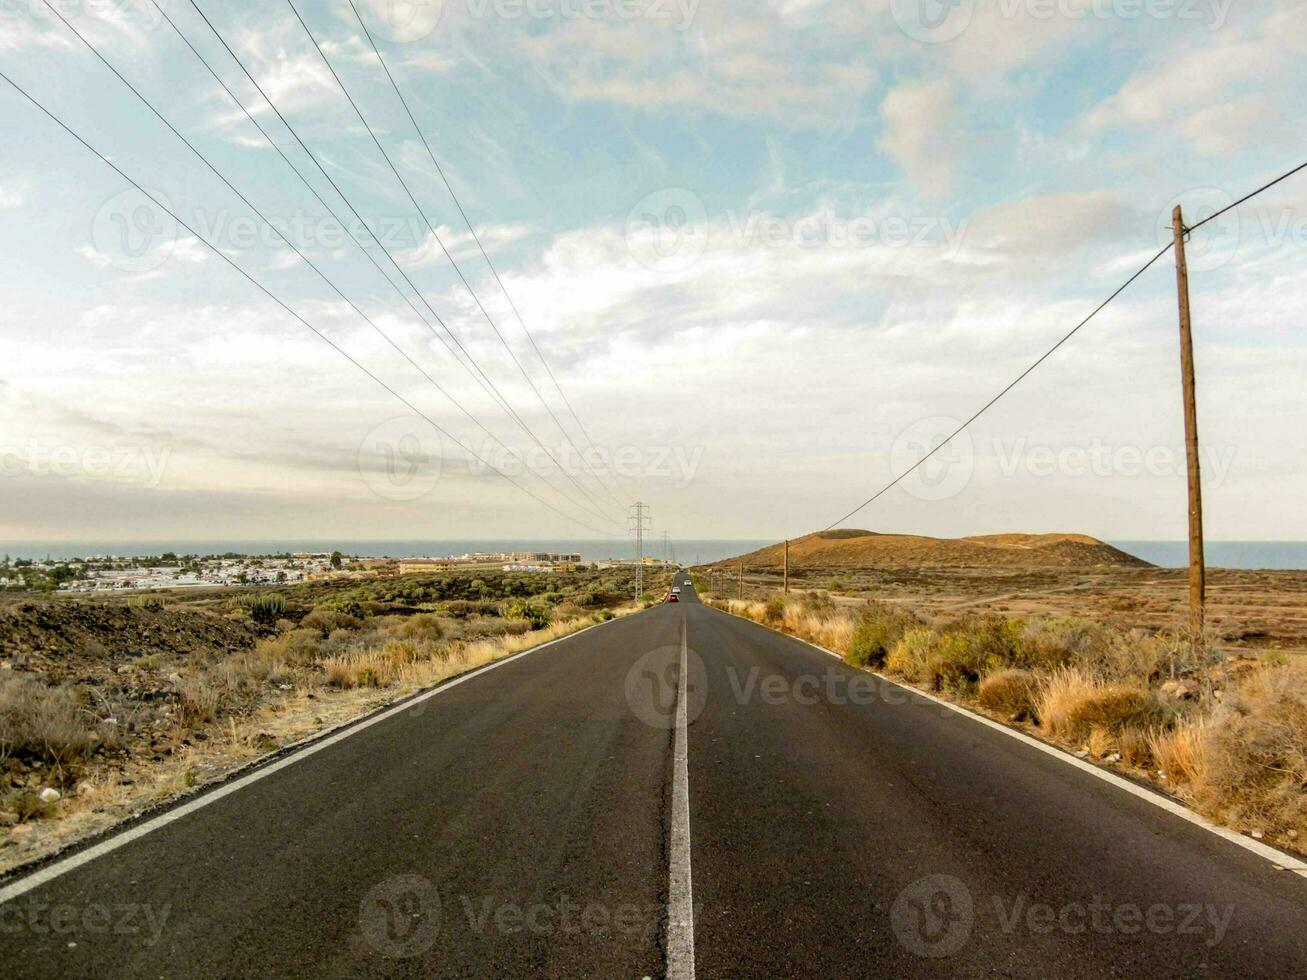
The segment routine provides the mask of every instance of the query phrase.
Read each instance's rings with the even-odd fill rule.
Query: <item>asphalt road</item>
[[[808,646],[702,606],[687,588],[683,600],[596,628],[482,673],[0,904],[0,976],[443,976],[656,977],[667,972],[668,948],[683,943],[698,977],[861,976],[1300,976],[1307,972],[1307,881],[1045,752],[844,665]],[[688,830],[673,819],[678,743],[688,778]],[[690,881],[669,888],[669,867],[688,852]]]

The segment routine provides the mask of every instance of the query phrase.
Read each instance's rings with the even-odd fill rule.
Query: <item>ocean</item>
[[[631,559],[635,555],[633,539],[561,539],[557,540],[419,540],[397,541],[365,540],[290,540],[286,541],[250,540],[173,540],[130,542],[24,542],[0,545],[0,553],[7,553],[11,558],[52,559],[109,555],[123,557],[157,555],[169,551],[179,554],[219,554],[227,552],[251,555],[266,555],[290,552],[329,552],[338,550],[347,555],[363,557],[437,557],[470,553],[495,553],[511,551],[543,551],[581,554],[583,562],[593,562],[612,558]],[[672,542],[669,556],[686,564],[711,562],[756,550],[774,542],[746,540],[689,540]],[[644,554],[664,558],[663,543],[660,537],[646,542]]]
[[[260,555],[302,551],[327,552],[335,550],[363,557],[411,557],[525,550],[579,552],[585,562],[634,557],[634,542],[629,539],[563,539],[559,540],[420,540],[400,541],[358,540],[222,541],[180,540],[128,542],[25,542],[0,545],[0,551],[14,558],[61,559],[91,555],[115,555],[125,557],[159,554],[166,551],[194,554],[234,553]],[[1206,554],[1209,566],[1245,569],[1307,569],[1307,542],[1251,541],[1207,541]],[[702,539],[671,542],[672,557],[687,565],[709,562],[740,555],[776,542],[757,540]],[[1187,543],[1183,541],[1113,541],[1109,543],[1158,566],[1179,568],[1187,565]],[[663,558],[663,542],[658,538],[646,544],[645,553]]]

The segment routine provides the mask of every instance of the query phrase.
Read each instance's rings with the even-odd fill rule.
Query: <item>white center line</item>
[[[690,821],[689,812],[687,704],[688,678],[687,634],[685,618],[682,613],[682,637],[678,679],[677,714],[674,738],[674,747],[669,879],[667,955],[667,980],[693,980],[695,975],[693,906],[692,899]]]

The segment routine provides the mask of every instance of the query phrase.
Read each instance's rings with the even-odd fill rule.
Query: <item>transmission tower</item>
[[[628,518],[630,530],[634,532],[636,541],[635,547],[636,571],[635,596],[637,603],[642,597],[644,592],[643,585],[643,544],[644,532],[649,529],[649,505],[639,501],[630,507],[631,512]]]

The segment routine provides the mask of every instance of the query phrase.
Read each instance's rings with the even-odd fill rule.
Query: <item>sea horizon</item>
[[[0,544],[0,552],[13,558],[66,560],[86,556],[144,557],[170,551],[179,554],[210,554],[233,553],[256,556],[296,552],[339,552],[356,557],[432,557],[479,552],[526,551],[578,552],[586,562],[635,557],[634,541],[627,539],[403,539],[273,539],[164,539],[149,541],[35,541]],[[1208,541],[1205,550],[1209,567],[1254,570],[1307,570],[1307,541]],[[777,543],[769,539],[692,539],[671,542],[667,556],[688,565],[719,561]],[[1188,565],[1188,546],[1185,540],[1108,540],[1111,545],[1162,568],[1179,568]],[[644,554],[664,558],[663,540],[654,538],[646,542]]]

